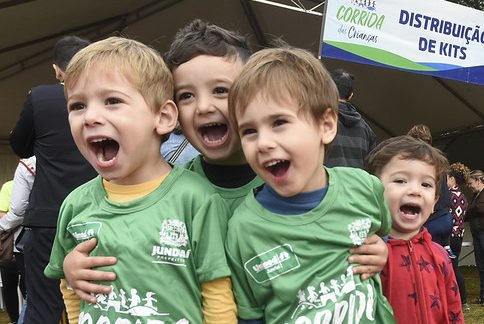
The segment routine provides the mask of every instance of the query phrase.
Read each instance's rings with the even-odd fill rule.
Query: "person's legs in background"
[[[460,271],[458,265],[459,261],[459,257],[461,250],[463,238],[455,237],[450,237],[450,247],[456,257],[451,259],[451,260],[456,278],[459,288],[463,310],[469,310],[469,306],[467,303],[467,298],[465,282],[463,276]]]
[[[50,254],[56,230],[55,228],[32,228],[30,237],[24,248],[26,285],[28,294],[27,303],[27,307],[24,319],[24,324],[59,324],[64,307],[63,301],[59,286],[60,281],[46,278],[43,271],[49,261]]]
[[[19,275],[15,261],[11,261],[9,262],[2,262],[0,269],[2,280],[4,296],[5,304],[7,312],[10,318],[10,322],[17,323],[19,316],[18,289]]]

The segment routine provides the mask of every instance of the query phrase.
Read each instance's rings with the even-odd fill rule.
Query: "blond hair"
[[[98,63],[102,63],[105,68],[117,68],[121,70],[126,78],[139,90],[147,103],[153,109],[157,109],[163,105],[167,100],[172,99],[174,91],[174,84],[172,74],[157,51],[140,42],[130,39],[119,37],[112,37],[95,42],[78,52],[71,60],[66,69],[64,77],[66,97],[68,90],[74,86],[83,72],[91,71],[92,67]]]
[[[261,93],[280,103],[289,98],[293,99],[298,103],[300,111],[308,116],[312,116],[315,122],[319,122],[327,109],[331,109],[337,112],[339,94],[335,84],[330,75],[322,63],[309,52],[302,49],[285,47],[281,48],[264,49],[252,55],[240,74],[234,81],[229,92],[229,117],[237,130],[237,114],[243,114],[248,104],[257,94]]]
[[[472,170],[469,174],[469,179],[473,179],[480,182],[484,183],[484,172],[480,170]]]

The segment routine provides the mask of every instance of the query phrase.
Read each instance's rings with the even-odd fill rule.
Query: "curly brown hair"
[[[455,162],[450,165],[450,169],[448,175],[454,178],[459,186],[462,186],[466,184],[469,176],[470,170],[467,166],[460,162]]]

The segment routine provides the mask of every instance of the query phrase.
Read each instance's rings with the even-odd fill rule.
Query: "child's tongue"
[[[224,125],[215,125],[213,126],[203,127],[202,132],[204,139],[209,142],[215,142],[220,140],[226,135],[227,131],[227,127]]]
[[[110,140],[106,140],[101,143],[101,147],[98,150],[98,158],[102,161],[109,161],[115,157],[116,156],[119,149],[119,145],[116,141]]]
[[[270,167],[270,171],[274,176],[279,177],[284,175],[289,167],[289,161],[282,161],[284,162],[280,162]]]

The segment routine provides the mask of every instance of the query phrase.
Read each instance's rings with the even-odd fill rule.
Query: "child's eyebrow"
[[[252,125],[251,124],[250,122],[243,122],[245,123],[238,124],[238,128],[239,130],[241,129],[248,128]]]

